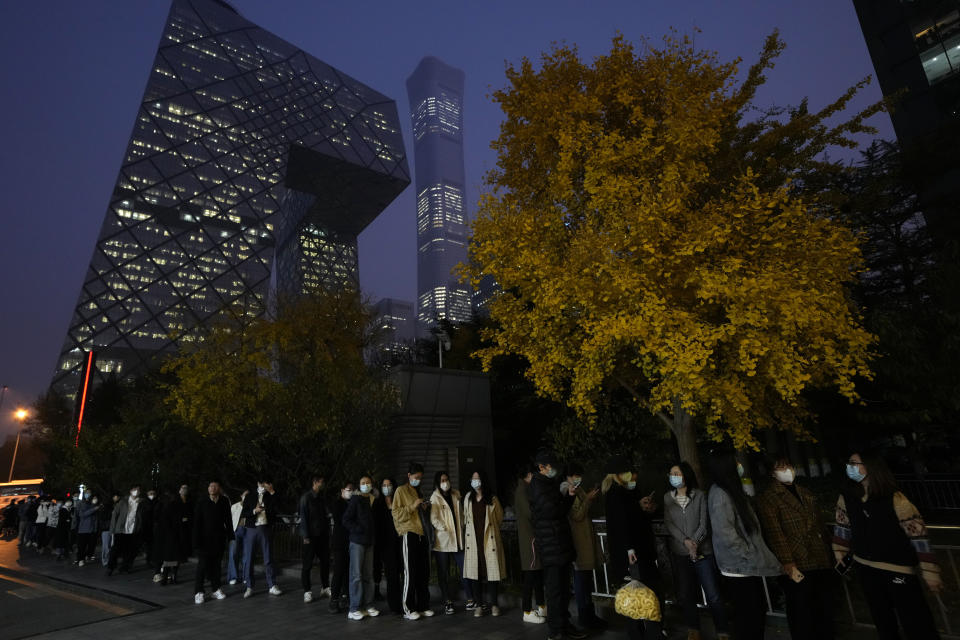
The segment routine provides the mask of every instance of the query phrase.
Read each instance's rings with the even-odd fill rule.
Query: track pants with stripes
[[[429,591],[430,563],[426,537],[412,532],[407,532],[402,537],[402,553],[404,572],[402,590],[402,599],[405,614],[412,612],[421,612],[429,608]]]

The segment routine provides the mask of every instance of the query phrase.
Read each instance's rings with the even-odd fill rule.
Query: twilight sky
[[[18,405],[28,405],[48,386],[118,171],[169,8],[167,0],[66,2],[5,2],[0,33],[0,70],[6,98],[2,101],[0,174],[4,196],[0,232],[0,383],[10,387],[0,413],[0,437],[13,428],[11,412]],[[618,29],[635,44],[645,37],[657,42],[672,26],[685,33],[698,26],[697,46],[718,51],[724,60],[742,56],[745,67],[754,61],[766,35],[778,27],[788,47],[761,92],[759,104],[795,104],[807,95],[818,109],[873,69],[850,1],[688,0],[535,0],[363,2],[315,0],[231,1],[243,16],[397,101],[411,158],[410,127],[404,82],[423,55],[434,55],[466,72],[464,123],[468,204],[472,214],[483,175],[496,161],[488,143],[498,134],[500,110],[485,96],[504,85],[504,62],[537,57],[555,41],[577,44],[585,59],[609,51],[610,40]],[[361,284],[367,296],[415,300],[416,241],[413,187],[408,188],[360,237]],[[874,82],[854,106],[864,107],[881,96]],[[893,138],[889,119],[883,115],[874,121],[882,137]]]

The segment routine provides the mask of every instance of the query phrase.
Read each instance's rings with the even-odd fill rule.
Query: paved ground
[[[0,546],[0,640],[35,638],[71,640],[93,638],[156,639],[175,637],[228,638],[232,639],[253,638],[260,640],[318,634],[367,640],[424,640],[424,635],[469,640],[545,640],[547,626],[522,623],[519,609],[505,607],[503,617],[475,619],[465,612],[412,622],[387,614],[357,623],[328,612],[326,599],[303,604],[297,568],[287,570],[278,583],[286,591],[281,597],[268,596],[262,582],[253,598],[243,600],[237,587],[225,587],[229,598],[198,606],[193,603],[192,583],[195,565],[189,564],[181,569],[180,584],[163,587],[152,582],[152,575],[140,558],[132,574],[107,577],[99,563],[80,567],[29,551],[21,554],[14,542],[1,541]],[[602,606],[600,614],[611,622],[611,628],[596,638],[622,638],[626,635],[615,613]],[[789,634],[779,621],[771,620],[766,636],[768,640],[789,640]],[[863,640],[876,636],[871,630],[847,631],[840,636],[845,640]],[[687,638],[669,611],[670,640]]]

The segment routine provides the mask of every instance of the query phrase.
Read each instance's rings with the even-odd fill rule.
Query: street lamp
[[[26,418],[28,417],[28,411],[22,408],[18,408],[14,413],[14,417],[20,422],[20,427],[18,430],[17,438],[8,476],[8,482],[12,482],[13,472],[23,426]]]

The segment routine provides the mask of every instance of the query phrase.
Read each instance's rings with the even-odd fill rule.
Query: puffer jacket
[[[575,498],[567,494],[561,495],[559,479],[548,479],[543,473],[534,474],[531,484],[531,517],[535,538],[535,548],[543,566],[561,566],[574,562],[575,552],[568,515]]]

